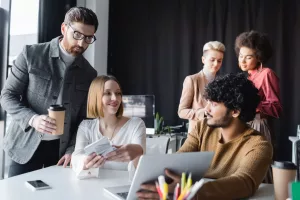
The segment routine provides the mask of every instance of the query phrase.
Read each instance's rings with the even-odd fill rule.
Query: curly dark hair
[[[256,58],[262,63],[266,63],[271,57],[273,53],[272,47],[270,42],[265,34],[255,31],[251,30],[253,31],[248,32],[244,32],[242,33],[236,38],[235,43],[235,51],[237,56],[239,56],[240,48],[242,47],[246,47],[254,50],[255,52]]]
[[[239,119],[245,123],[252,120],[255,116],[257,107],[260,101],[260,98],[258,94],[258,90],[253,84],[247,77],[245,73],[241,73],[235,74],[231,73],[224,76],[221,76],[217,78],[206,87],[204,96],[207,100],[211,100],[211,101],[224,103],[227,108],[231,110],[239,110],[240,112]]]
[[[73,22],[80,22],[87,25],[93,25],[95,28],[95,32],[97,31],[98,25],[98,20],[96,14],[90,9],[83,7],[72,7],[74,8],[70,8],[68,12],[65,15],[64,23],[69,24]]]

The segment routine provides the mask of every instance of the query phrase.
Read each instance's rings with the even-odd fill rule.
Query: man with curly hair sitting
[[[257,106],[260,100],[258,95],[258,91],[243,73],[237,74],[229,74],[218,78],[209,84],[205,91],[205,97],[208,101],[206,108],[206,118],[198,122],[196,127],[190,132],[187,139],[184,144],[179,150],[179,152],[211,151],[215,152],[211,165],[204,177],[217,180],[205,183],[198,192],[196,199],[232,199],[237,199],[249,197],[254,194],[263,180],[272,161],[272,156],[273,152],[271,144],[258,132],[248,126],[247,122],[253,120]],[[138,199],[158,199],[158,194],[156,193],[155,186],[151,184],[144,184],[141,186],[142,192],[137,192]],[[174,186],[180,182],[180,177],[169,170],[164,171],[174,182],[170,185],[169,191],[174,191]]]

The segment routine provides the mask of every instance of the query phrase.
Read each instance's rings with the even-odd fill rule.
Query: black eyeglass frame
[[[84,38],[84,40],[87,44],[91,44],[95,42],[97,39],[95,35],[91,36],[87,36],[80,32],[74,29],[71,25],[72,24],[67,24],[73,31],[73,38],[76,40],[83,40]],[[88,38],[91,37],[93,38],[93,41],[92,42],[88,42],[86,39],[87,38]],[[76,32],[78,34],[80,34],[80,37],[79,38],[75,37]]]

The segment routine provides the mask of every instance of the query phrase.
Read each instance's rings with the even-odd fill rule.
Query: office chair
[[[168,152],[168,148],[170,139],[169,137],[159,136],[161,137],[147,138],[146,139],[146,154],[150,155],[157,154],[166,154]]]
[[[181,138],[179,144],[179,148],[182,146],[187,138]]]

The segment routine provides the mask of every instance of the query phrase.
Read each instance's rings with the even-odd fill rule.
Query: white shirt
[[[98,168],[87,170],[83,170],[84,161],[87,156],[84,152],[84,147],[104,137],[100,131],[99,126],[99,119],[95,119],[91,120],[83,120],[80,125],[78,129],[76,141],[75,150],[72,155],[72,167],[75,172],[79,178],[90,175],[97,176],[98,172]],[[137,144],[141,145],[144,155],[146,150],[146,129],[145,124],[142,119],[136,117],[132,117],[125,123],[115,135],[110,142],[114,145]],[[104,165],[100,168],[108,169],[121,170],[127,170],[131,171],[135,170],[132,161],[128,163],[110,161],[106,161]]]

